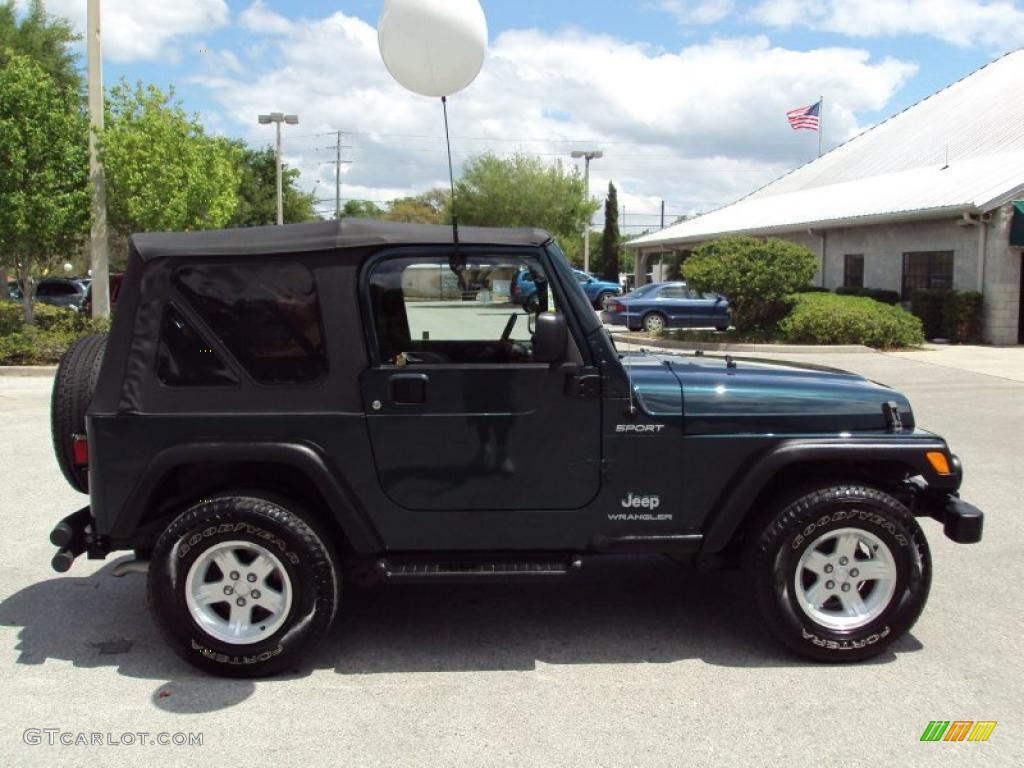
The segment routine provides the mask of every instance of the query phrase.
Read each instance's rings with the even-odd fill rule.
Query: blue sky
[[[483,0],[492,48],[480,78],[450,101],[457,163],[478,151],[531,153],[553,160],[584,144],[604,148],[607,158],[592,165],[592,190],[598,195],[614,179],[627,210],[627,224],[653,223],[662,198],[671,214],[705,210],[735,199],[816,155],[816,135],[788,129],[784,110],[825,97],[825,143],[831,147],[1024,42],[1024,0],[644,0],[628,3],[599,0]],[[271,131],[255,124],[258,111],[297,111],[302,123],[286,131],[286,160],[302,170],[304,186],[316,190],[326,211],[333,205],[334,183],[330,130],[346,131],[343,198],[385,200],[443,184],[445,171],[439,105],[399,89],[388,76],[376,52],[375,31],[381,0],[174,0],[103,0],[106,84],[123,77],[174,86],[187,108],[200,113],[209,129],[260,144],[272,139]],[[48,9],[83,23],[85,0],[49,0]]]

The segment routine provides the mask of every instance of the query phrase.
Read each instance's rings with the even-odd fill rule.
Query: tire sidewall
[[[149,577],[151,606],[162,631],[174,650],[192,664],[220,675],[251,677],[272,674],[293,663],[325,633],[333,619],[338,591],[336,574],[325,544],[304,522],[276,504],[256,498],[224,498],[202,503],[186,511],[168,527],[154,548]],[[259,545],[275,555],[287,573],[292,592],[291,606],[287,618],[273,634],[255,643],[240,645],[227,643],[208,634],[193,618],[186,601],[185,592],[189,570],[204,552],[225,541],[245,541]]]
[[[761,568],[770,569],[770,578],[762,579],[765,587],[759,596],[762,604],[770,602],[769,614],[777,617],[777,631],[788,644],[806,655],[829,660],[857,659],[874,655],[909,629],[921,613],[930,587],[930,564],[927,544],[909,513],[895,500],[881,494],[862,494],[855,492],[833,496],[814,503],[783,525],[770,529],[767,535],[772,544],[761,549]],[[852,630],[836,630],[817,624],[801,607],[794,592],[795,569],[806,549],[822,535],[843,528],[855,528],[874,534],[890,549],[896,569],[896,583],[894,593],[885,609],[867,625]]]

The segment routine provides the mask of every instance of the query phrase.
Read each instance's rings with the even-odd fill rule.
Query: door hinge
[[[596,373],[584,372],[568,376],[566,380],[566,395],[574,398],[581,399],[598,398],[601,394],[601,376]]]

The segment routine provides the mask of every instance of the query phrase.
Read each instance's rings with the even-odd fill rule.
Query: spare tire
[[[73,343],[61,358],[53,386],[51,402],[51,428],[57,460],[63,474],[74,488],[84,493],[88,492],[88,468],[75,466],[73,454],[73,436],[86,433],[85,416],[94,394],[107,341],[107,333],[93,333]]]

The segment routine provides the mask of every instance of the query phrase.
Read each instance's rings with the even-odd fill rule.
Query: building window
[[[844,277],[843,284],[845,287],[864,288],[864,258],[863,254],[847,254],[844,258]]]
[[[315,280],[309,269],[298,263],[274,262],[262,264],[226,264],[182,267],[175,274],[173,283],[231,354],[256,381],[263,384],[304,384],[318,381],[327,373],[327,359]]]
[[[913,291],[930,289],[941,290],[953,290],[953,271],[954,251],[932,251],[930,252],[909,252],[903,254],[902,300],[908,301]]]

